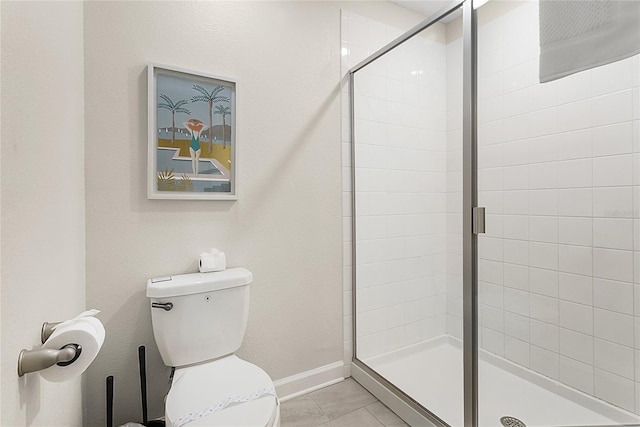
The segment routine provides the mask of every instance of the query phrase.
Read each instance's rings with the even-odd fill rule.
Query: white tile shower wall
[[[538,13],[536,1],[508,2],[492,1],[479,9],[479,113],[479,203],[487,208],[487,234],[479,238],[480,341],[483,348],[627,410],[640,413],[640,60],[637,56],[545,84],[537,83]],[[447,304],[448,332],[459,335],[460,300]],[[449,155],[458,144],[453,129],[448,128]],[[458,50],[458,40],[449,40],[448,51]],[[456,99],[450,84],[448,98]],[[454,68],[447,62],[449,78]],[[458,262],[456,253],[448,254]]]
[[[357,321],[358,357],[366,359],[446,333],[446,190],[447,156],[446,152],[445,27],[439,24],[425,35],[416,37],[356,74],[357,184],[356,207],[359,217],[357,230],[358,258]],[[347,73],[348,69],[400,34],[400,30],[343,10],[342,20],[343,96],[343,145],[345,254],[344,280],[345,304],[349,305],[353,292],[351,280],[351,225],[350,138]],[[351,359],[352,334],[345,334],[345,359]],[[353,314],[350,308],[345,307],[345,331],[350,330]]]

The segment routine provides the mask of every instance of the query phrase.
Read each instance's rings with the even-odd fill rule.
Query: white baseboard
[[[280,401],[282,402],[313,391],[335,384],[344,380],[344,361],[339,361],[275,381],[274,382],[275,388]]]

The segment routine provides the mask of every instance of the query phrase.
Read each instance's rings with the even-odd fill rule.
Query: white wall
[[[332,2],[156,2],[89,2],[85,4],[87,271],[87,306],[102,308],[108,333],[102,352],[87,375],[84,401],[88,426],[104,424],[104,377],[115,375],[115,423],[140,419],[136,347],[147,346],[150,416],[162,416],[163,395],[168,388],[168,369],[163,366],[153,341],[147,300],[144,295],[145,281],[150,277],[196,271],[196,255],[214,245],[225,251],[230,266],[245,266],[254,273],[248,331],[239,355],[262,367],[276,380],[343,360],[340,127],[340,4]],[[146,200],[146,62],[151,61],[238,78],[238,141],[240,194],[238,202],[196,202],[152,201]],[[385,2],[352,4],[353,8],[382,16],[398,8]]]
[[[2,73],[1,80],[2,139],[1,190],[2,210],[1,259],[2,367],[1,424],[8,426],[32,425],[59,426],[81,425],[82,421],[80,377],[66,383],[49,383],[33,373],[18,379],[16,371],[17,358],[21,349],[39,347],[42,322],[68,319],[85,308],[84,171],[83,7],[81,2],[58,3],[42,2],[1,2]]]

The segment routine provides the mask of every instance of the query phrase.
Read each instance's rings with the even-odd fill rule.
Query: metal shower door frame
[[[473,228],[473,211],[477,204],[477,15],[473,5],[473,0],[453,0],[444,8],[383,47],[349,70],[351,158],[351,170],[352,192],[351,198],[352,230],[352,285],[356,287],[356,190],[355,167],[355,119],[354,76],[356,72],[457,10],[462,9],[463,33],[463,361],[464,383],[463,391],[464,427],[478,427],[478,286],[477,237]],[[356,293],[354,288],[352,303],[353,352],[352,367],[352,375],[389,407],[402,415],[407,420],[422,425],[427,422],[436,427],[448,427],[447,423],[357,358],[356,309]]]

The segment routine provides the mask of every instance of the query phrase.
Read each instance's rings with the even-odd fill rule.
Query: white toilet
[[[171,427],[194,426],[245,426],[276,427],[280,425],[280,412],[279,403],[272,380],[262,369],[237,357],[234,353],[241,345],[247,325],[249,301],[249,286],[252,281],[252,273],[244,268],[233,268],[218,272],[189,274],[149,279],[146,294],[150,299],[154,337],[165,365],[175,367],[172,383],[165,404],[165,424]]]

